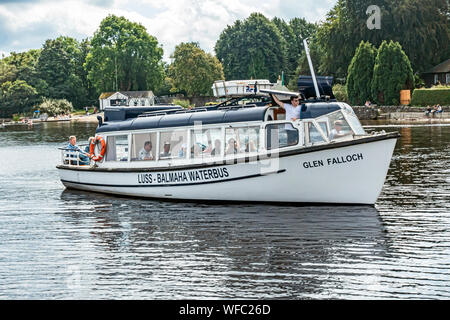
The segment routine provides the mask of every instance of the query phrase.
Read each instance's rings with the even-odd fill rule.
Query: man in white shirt
[[[153,160],[153,156],[151,152],[152,148],[152,144],[151,141],[146,141],[144,144],[144,148],[139,151],[138,158],[140,160]]]
[[[291,104],[281,102],[275,95],[272,95],[273,99],[279,106],[285,110],[286,114],[286,121],[297,121],[300,117],[300,108],[301,110],[300,100],[299,96],[291,96],[290,99]],[[298,143],[298,131],[292,127],[289,123],[285,125],[285,131],[287,135],[287,143],[289,146],[294,145]]]
[[[291,104],[281,102],[276,96],[277,95],[272,95],[272,96],[274,100],[281,108],[285,109],[286,115],[286,120],[290,121],[294,121],[299,119],[300,117],[300,108],[301,110],[300,100],[298,96],[291,96],[290,100]]]

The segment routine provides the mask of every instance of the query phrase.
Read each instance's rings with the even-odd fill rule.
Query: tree
[[[224,79],[224,75],[223,68],[218,59],[210,54],[205,53],[199,46],[198,43],[181,43],[176,47],[172,56],[173,62],[169,68],[169,75],[173,82],[173,86],[176,91],[185,91],[189,97],[201,95],[211,95],[211,87],[214,81]]]
[[[73,38],[61,36],[53,40],[51,39],[47,40],[44,45],[37,64],[37,69],[40,79],[45,81],[38,86],[41,95],[49,98],[60,99],[67,99],[73,103],[76,107],[82,107],[88,94],[81,78],[83,76],[80,72],[80,67],[82,56],[79,43]]]
[[[36,102],[37,97],[37,93],[36,89],[29,85],[23,80],[16,80],[12,82],[8,81],[4,82],[0,87],[0,117],[8,117],[15,113],[21,113],[30,111],[32,107]]]
[[[158,46],[158,42],[156,38],[148,34],[144,26],[140,24],[131,22],[123,17],[118,17],[114,15],[110,15],[101,22],[99,29],[95,33],[91,41],[91,49],[87,56],[86,61],[84,66],[88,73],[88,78],[92,82],[98,93],[107,91],[120,90],[124,91],[135,90],[153,90],[161,84],[164,78],[164,70],[162,62],[163,49]]]
[[[34,49],[19,53],[13,52],[7,57],[2,60],[11,69],[13,76],[10,81],[21,80],[26,81],[30,85],[36,87],[39,85],[40,81],[36,69],[37,64],[41,52],[40,48],[39,50]]]
[[[357,49],[348,69],[348,75],[346,84],[348,97],[352,104],[363,105],[366,100],[374,100],[371,98],[372,92],[372,84],[373,72],[377,50],[368,42],[364,42],[362,41]]]
[[[42,114],[46,113],[50,116],[56,116],[62,114],[69,114],[73,111],[73,107],[72,103],[71,103],[65,99],[52,99],[44,98],[44,101],[40,104],[38,108]]]
[[[414,88],[414,77],[410,61],[399,43],[391,41],[388,43],[387,41],[383,41],[378,51],[375,61],[372,84],[372,95],[374,99],[378,104],[395,105],[399,105],[400,90],[405,89],[410,89]]]
[[[449,28],[450,24],[450,18],[448,0],[400,0],[396,1],[386,0],[338,0],[337,4],[330,11],[327,15],[326,21],[320,25],[317,38],[323,54],[321,64],[322,68],[327,74],[341,77],[345,77],[355,49],[361,41],[368,41],[378,48],[384,40],[392,40],[400,43],[411,60],[412,65],[417,72],[424,71],[448,58],[450,51],[448,44],[450,36]],[[377,5],[381,11],[381,29],[371,29],[366,26],[369,16],[366,11],[370,5]]]
[[[227,80],[249,79],[268,79],[274,83],[286,64],[286,43],[277,27],[263,15],[259,13],[253,13],[244,21],[237,20],[233,26],[228,26],[221,34],[215,46],[216,55],[223,65],[225,76]]]

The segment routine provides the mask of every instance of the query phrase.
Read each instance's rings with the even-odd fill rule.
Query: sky
[[[18,52],[41,48],[46,39],[53,39],[61,35],[72,37],[78,40],[93,36],[103,19],[110,14],[123,16],[132,21],[140,23],[146,27],[148,33],[156,37],[164,50],[164,60],[170,62],[169,58],[178,43],[194,41],[199,43],[201,48],[210,53],[214,53],[214,46],[222,31],[227,25],[232,25],[234,21],[246,19],[252,12],[260,12],[269,18],[278,17],[287,21],[295,17],[304,18],[311,22],[317,22],[325,19],[326,14],[336,2],[335,0],[154,0],[45,0],[0,0],[0,55],[7,55],[13,51]]]

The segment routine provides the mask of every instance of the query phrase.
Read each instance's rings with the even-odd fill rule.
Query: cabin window
[[[259,135],[260,129],[258,125],[253,127],[227,128],[226,131],[226,138],[225,155],[244,153],[254,152],[258,152],[260,147],[259,142]]]
[[[305,136],[308,137],[308,141],[306,142],[314,144],[316,143],[325,142],[325,140],[316,127],[313,122],[308,122],[306,126],[305,125],[305,130],[307,130]],[[326,131],[326,127],[325,125],[325,130],[321,124],[322,129],[324,132],[328,132]],[[323,124],[323,122],[320,123]]]
[[[133,134],[132,136],[131,159],[131,161],[151,161],[156,159],[156,155],[157,137],[156,133],[144,133],[140,134]]]
[[[106,155],[105,160],[108,161],[128,161],[128,135],[123,135],[119,136],[108,136],[107,140]]]
[[[226,134],[225,139],[226,143],[225,148],[225,155],[231,155],[240,153],[244,152],[245,147],[243,146],[245,142],[246,141],[241,141],[242,133],[239,131],[242,131],[242,128],[226,128]]]
[[[293,127],[291,123],[283,123],[281,124],[271,124],[266,126],[267,150],[287,147],[297,145],[299,141],[299,137],[298,130]]]
[[[319,121],[317,122],[320,127],[324,133],[325,135],[329,136],[329,132],[328,128],[327,121]]]
[[[200,158],[217,157],[223,155],[223,145],[222,128],[212,128],[210,129],[195,129],[191,131],[191,144],[190,148],[191,154],[191,158]]]
[[[344,117],[341,111],[340,111],[327,115],[330,130],[329,135],[329,139],[332,140],[338,139],[343,137],[350,136],[354,134],[350,126]]]
[[[187,156],[187,130],[172,130],[174,131],[160,132],[159,157],[160,160],[178,159],[185,159]]]

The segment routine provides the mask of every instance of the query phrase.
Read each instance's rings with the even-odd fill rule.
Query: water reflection
[[[170,275],[170,284],[159,283],[164,288],[162,295],[182,294],[192,297],[191,286],[196,285],[205,285],[220,278],[220,292],[210,292],[213,298],[230,296],[238,298],[266,296],[292,298],[298,296],[300,291],[304,295],[319,295],[324,285],[322,277],[316,277],[315,266],[336,265],[344,261],[361,259],[361,253],[368,257],[383,250],[385,231],[376,209],[372,207],[299,207],[206,205],[134,200],[105,196],[99,198],[81,191],[64,191],[60,198],[68,204],[65,211],[59,213],[66,217],[68,222],[90,231],[91,241],[99,251],[113,252],[118,264],[122,264],[124,256],[133,257],[139,268],[140,277],[162,276],[167,282],[166,275]],[[76,200],[81,205],[91,206],[81,213],[70,205]],[[176,292],[170,287],[176,283],[178,288]]]

